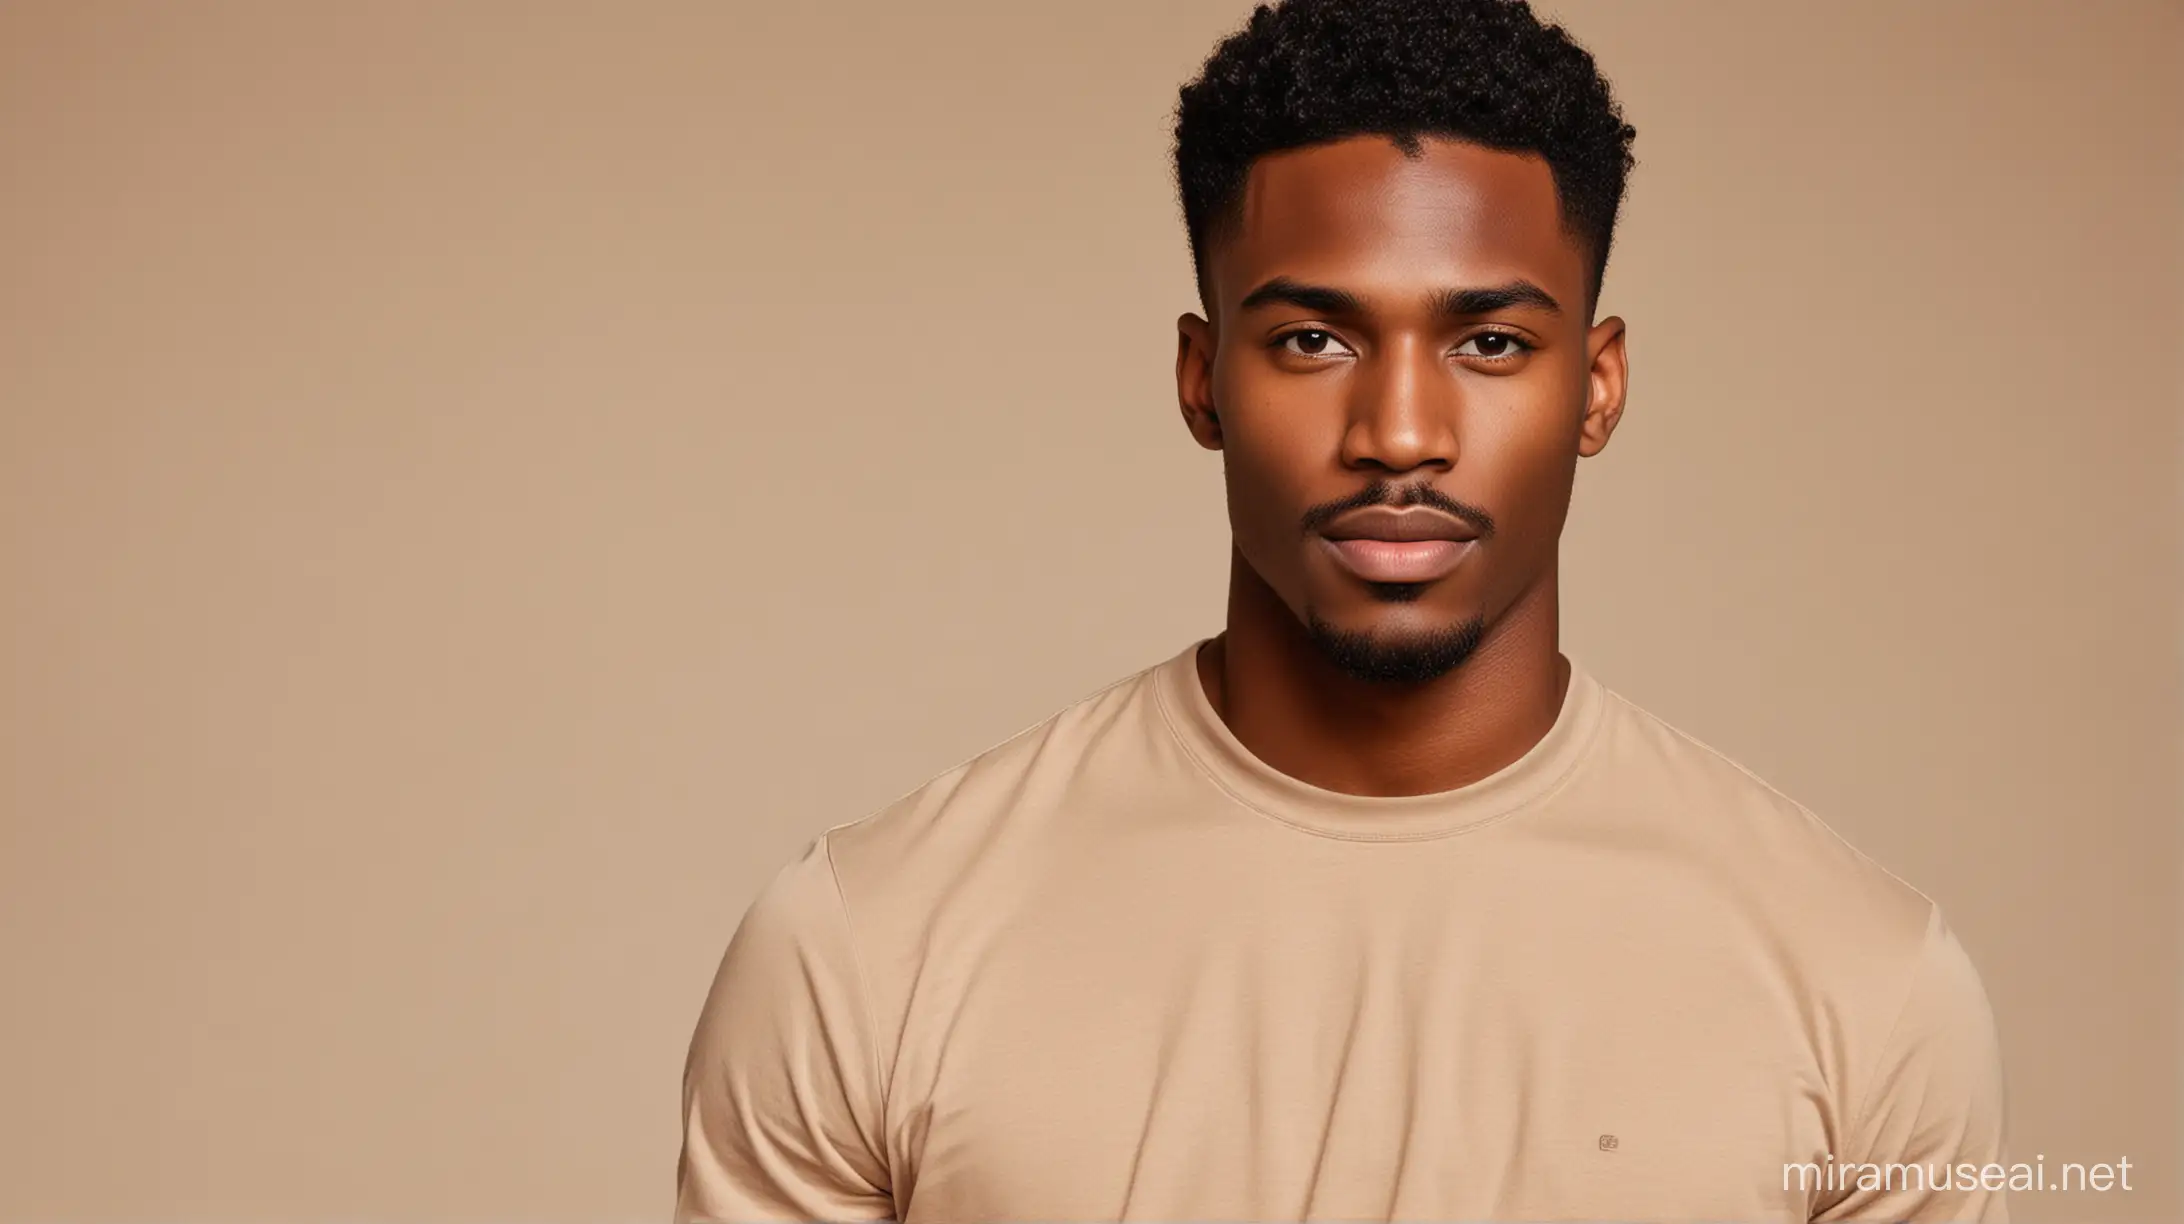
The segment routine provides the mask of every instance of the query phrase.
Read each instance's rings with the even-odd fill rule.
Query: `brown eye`
[[[1493,360],[1507,360],[1529,352],[1532,347],[1514,335],[1500,332],[1486,332],[1474,336],[1457,350],[1458,355],[1470,356]],[[1477,346],[1484,351],[1465,352],[1465,350]]]
[[[1278,346],[1298,355],[1309,357],[1320,357],[1350,352],[1328,331],[1317,329],[1305,329],[1286,334],[1277,341]]]

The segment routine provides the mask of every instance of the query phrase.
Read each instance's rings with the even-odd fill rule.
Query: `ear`
[[[1580,424],[1579,454],[1588,458],[1604,449],[1619,421],[1625,404],[1628,376],[1624,321],[1617,316],[1611,316],[1594,325],[1588,335],[1589,370],[1588,395],[1584,416]]]
[[[1179,405],[1186,427],[1201,446],[1211,450],[1222,449],[1221,428],[1213,398],[1212,368],[1214,351],[1213,328],[1207,320],[1186,312],[1178,318],[1178,346],[1176,372]]]

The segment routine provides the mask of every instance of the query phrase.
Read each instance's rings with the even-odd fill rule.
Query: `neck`
[[[1408,796],[1449,791],[1489,776],[1518,760],[1551,729],[1562,707],[1571,668],[1558,647],[1558,593],[1555,567],[1494,618],[1475,651],[1461,666],[1429,682],[1404,685],[1374,684],[1346,675],[1321,654],[1297,616],[1238,554],[1233,554],[1226,628],[1197,655],[1198,674],[1211,704],[1240,743],[1275,770],[1323,789],[1362,796]]]

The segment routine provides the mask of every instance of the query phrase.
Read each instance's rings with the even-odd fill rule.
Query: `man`
[[[1180,95],[1175,162],[1205,315],[1181,317],[1176,379],[1185,428],[1224,459],[1234,549],[1225,630],[1076,703],[871,814],[829,829],[763,889],[731,941],[689,1051],[677,1218],[684,1220],[2005,1220],[2004,1197],[1964,1168],[2003,1160],[2003,1096],[1994,1023],[1980,979],[1934,904],[1745,769],[1631,704],[1558,650],[1557,550],[1578,459],[1603,450],[1625,405],[1625,324],[1594,315],[1634,138],[1589,54],[1520,4],[1491,0],[1294,0],[1259,8]]]

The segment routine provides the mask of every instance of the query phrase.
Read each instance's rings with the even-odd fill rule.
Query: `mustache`
[[[1399,487],[1387,479],[1376,479],[1358,492],[1340,500],[1315,507],[1304,515],[1302,526],[1303,532],[1309,535],[1343,514],[1368,506],[1387,506],[1394,507],[1423,506],[1456,518],[1471,527],[1482,541],[1492,538],[1496,525],[1492,515],[1483,509],[1460,501],[1442,492],[1430,483],[1420,482]]]

